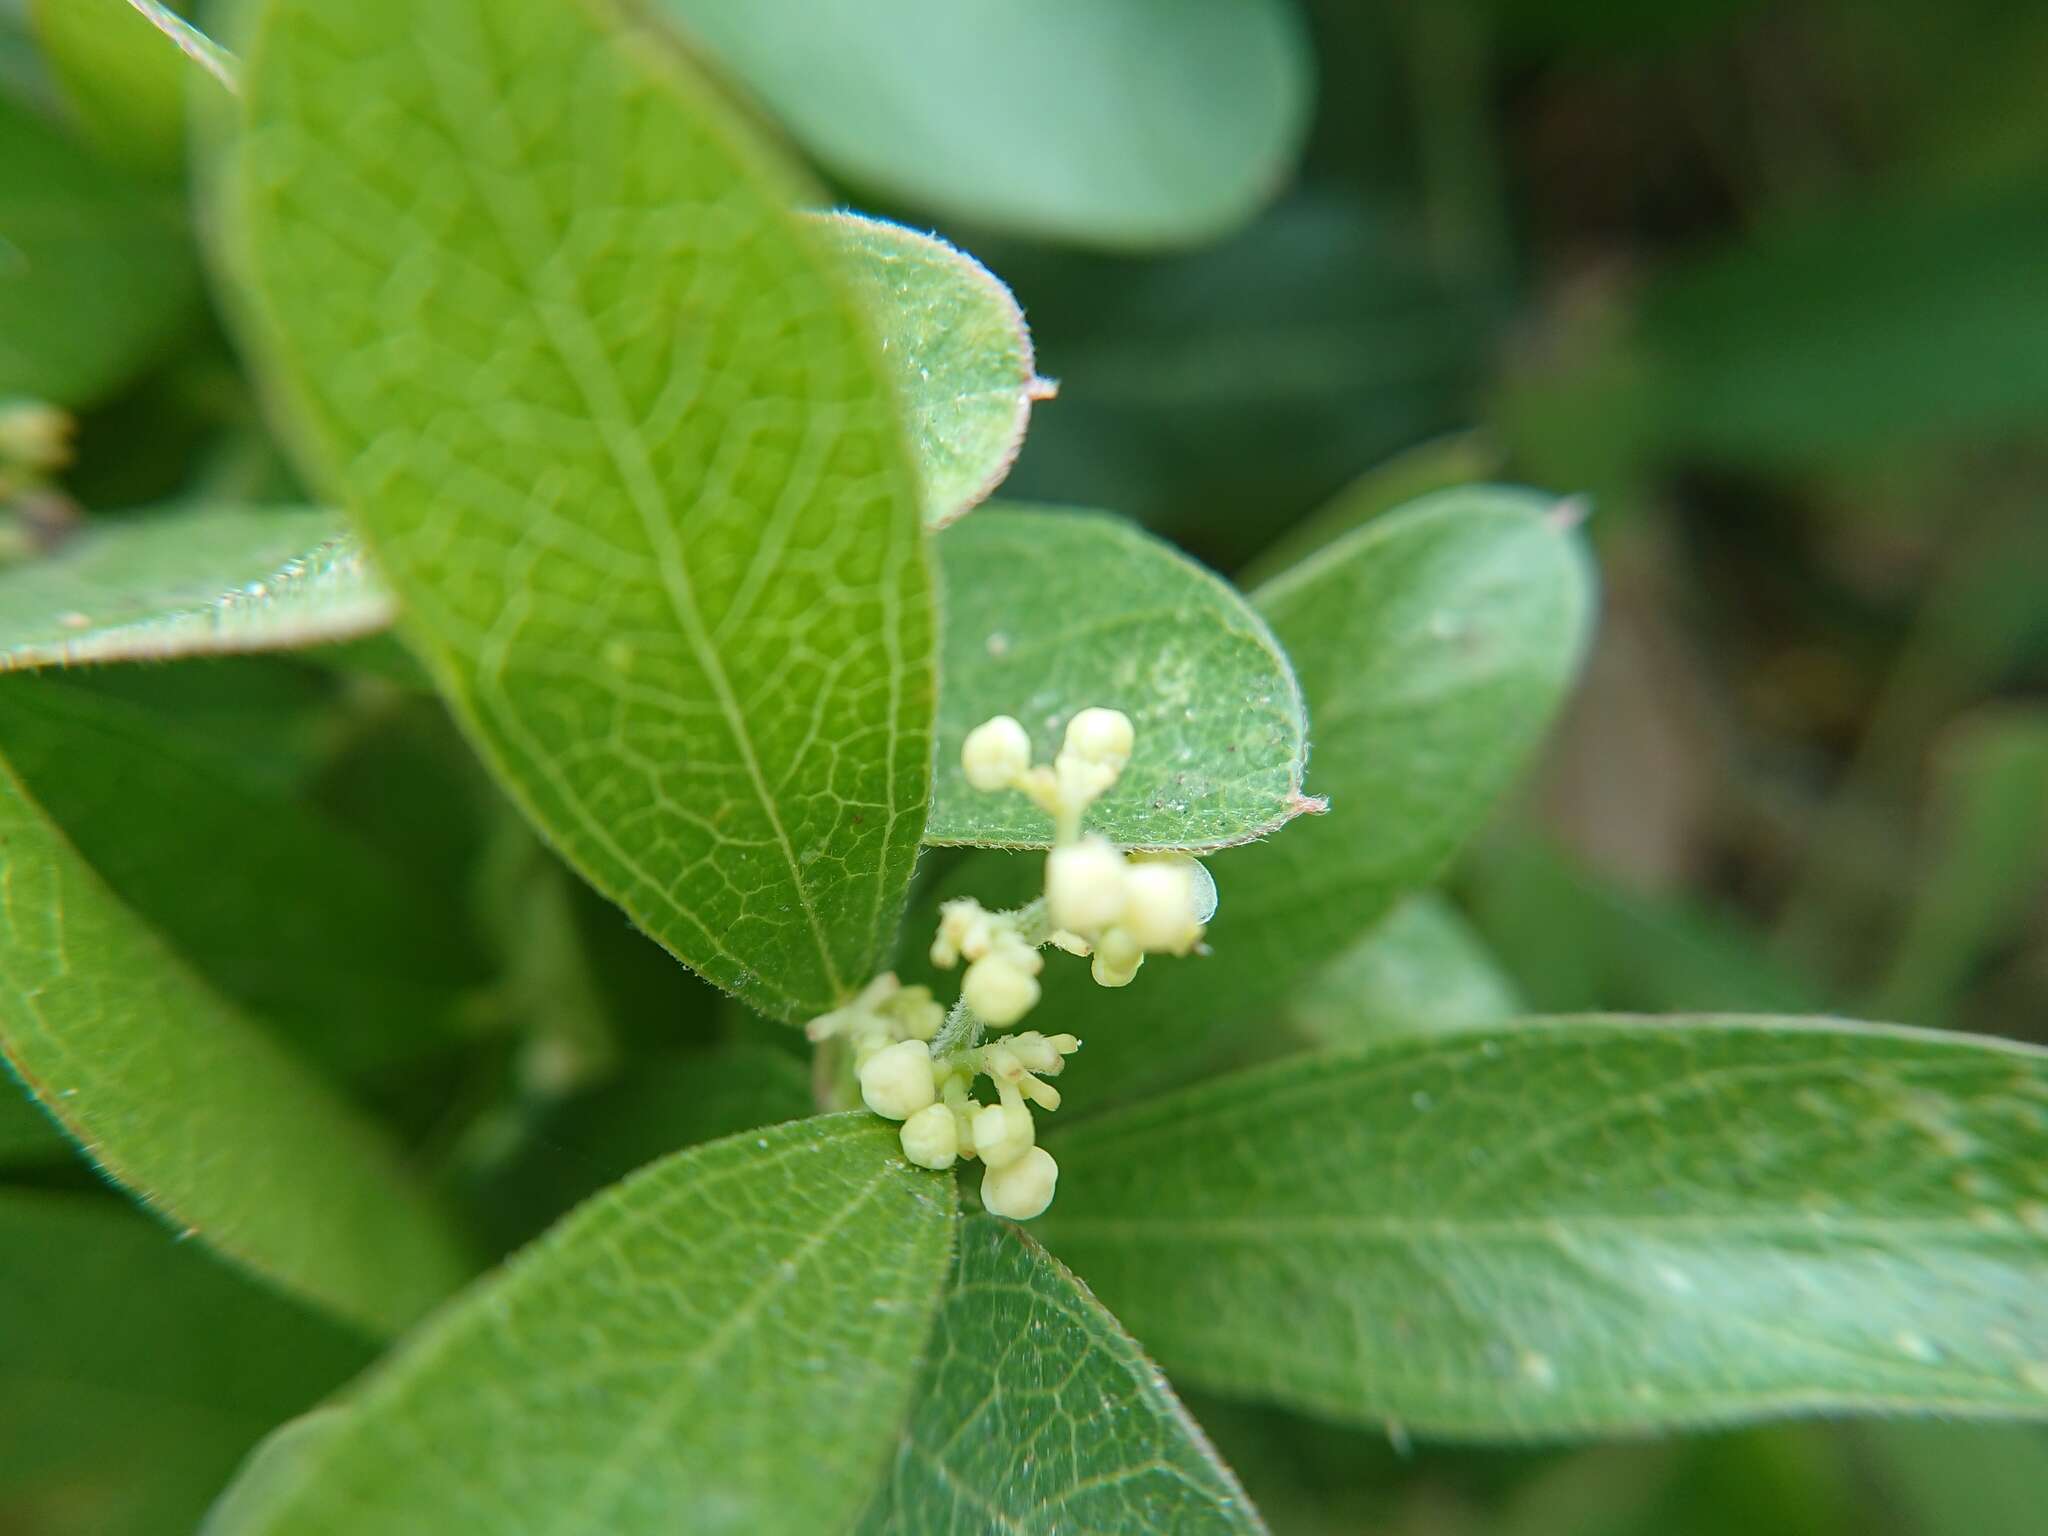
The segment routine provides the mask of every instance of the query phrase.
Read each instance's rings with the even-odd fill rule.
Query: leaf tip
[[[1591,498],[1581,493],[1559,499],[1544,515],[1545,526],[1560,534],[1568,533],[1582,526],[1590,517],[1594,509]]]

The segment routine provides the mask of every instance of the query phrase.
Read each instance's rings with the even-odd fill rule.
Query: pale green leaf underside
[[[208,989],[119,903],[27,795],[10,769],[0,764],[0,1051],[38,1099],[106,1173],[159,1214],[258,1274],[362,1326],[385,1332],[400,1329],[460,1282],[465,1267],[438,1214],[401,1165],[398,1150],[318,1080]]]
[[[1239,222],[1281,185],[1305,127],[1311,91],[1309,60],[1299,18],[1282,0],[966,0],[786,0],[737,7],[724,0],[663,0],[664,8],[751,88],[817,158],[853,182],[972,221],[1116,247],[1197,242]]]
[[[1216,1536],[1265,1530],[1230,1471],[1220,1462],[1156,1368],[1081,1283],[1019,1228],[983,1215],[964,1222],[951,1282],[943,1295],[922,1380],[883,1489],[859,1529],[867,1536],[931,1536],[935,1533],[1171,1532],[1176,1536]]]
[[[367,1365],[373,1353],[359,1338],[239,1275],[196,1244],[180,1244],[158,1225],[103,1193],[0,1190],[0,1443],[0,1482],[10,1531],[31,1536],[155,1536],[191,1531],[244,1454],[285,1415],[301,1411]]]
[[[1263,836],[1308,807],[1300,792],[1307,747],[1302,698],[1287,659],[1264,623],[1226,583],[1133,524],[1100,514],[1004,506],[986,511],[938,540],[946,610],[935,801],[925,835],[926,842],[1045,848],[1052,840],[1052,822],[1019,793],[979,793],[966,782],[959,755],[967,732],[994,714],[1014,715],[1033,737],[1035,761],[1051,761],[1069,717],[1089,705],[1122,709],[1137,727],[1134,755],[1115,788],[1090,810],[1087,825],[1128,846],[1208,849]]]
[[[1562,1436],[1822,1410],[2048,1415],[2048,1054],[1999,1042],[1821,1021],[1681,1015],[1670,1020],[1563,1018],[1279,1063],[1075,1127],[1054,1142],[1064,1173],[1044,1235],[1163,1362],[1186,1380],[1364,1423],[1459,1435]]]
[[[787,179],[719,99],[664,46],[607,9],[549,0],[509,8],[464,0],[422,8],[389,0],[339,7],[275,0],[245,54],[247,129],[232,179],[234,240],[256,301],[255,348],[323,478],[335,484],[401,602],[422,657],[501,780],[559,851],[678,957],[762,1011],[791,1019],[827,1010],[865,983],[895,925],[929,797],[935,624],[916,480],[885,368],[819,242],[789,215]]]
[[[23,106],[0,94],[0,397],[29,396],[72,408],[93,403],[153,359],[172,341],[196,305],[198,279],[170,197],[128,180]]]
[[[847,1528],[864,1503],[913,1390],[918,1356],[945,1275],[954,1221],[952,1184],[902,1162],[891,1127],[863,1113],[800,1122],[715,1143],[655,1164],[583,1205],[548,1235],[436,1316],[351,1393],[344,1411],[263,1472],[265,1487],[208,1528],[211,1536],[439,1536],[461,1529],[520,1536],[816,1533]]]
[[[816,216],[827,245],[873,325],[893,379],[924,489],[925,525],[942,528],[987,498],[1007,475],[1024,439],[1033,400],[1049,397],[1053,386],[1037,377],[1028,327],[1010,290],[980,263],[936,237],[881,220],[840,212]]]
[[[339,515],[321,508],[168,507],[91,522],[47,557],[0,568],[0,670],[95,662],[283,649],[357,637],[389,625],[395,607]]]
[[[1047,964],[1043,1010],[1089,1042],[1074,1078],[1132,1092],[1195,1069],[1229,1031],[1267,1031],[1287,991],[1358,941],[1403,894],[1432,882],[1517,776],[1565,695],[1587,637],[1592,596],[1588,566],[1577,540],[1547,514],[1555,503],[1536,492],[1486,486],[1434,495],[1349,534],[1251,596],[1294,666],[1307,707],[1312,747],[1306,789],[1329,800],[1328,814],[1300,818],[1266,841],[1224,851],[1209,863],[1221,902],[1207,935],[1211,956],[1149,961],[1130,987],[1113,992],[1092,985],[1085,966]],[[1035,860],[989,854],[963,863],[934,896],[971,893],[1006,904],[1029,898],[1042,876]]]
[[[1368,1045],[1395,1034],[1446,1032],[1506,1020],[1522,1010],[1514,985],[1463,916],[1440,894],[1424,891],[1406,897],[1360,940],[1299,986],[1287,1001],[1287,1016],[1296,1029],[1315,1043],[1335,1047]]]

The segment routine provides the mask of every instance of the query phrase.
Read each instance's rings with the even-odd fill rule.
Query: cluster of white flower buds
[[[813,1021],[807,1031],[814,1041],[841,1036],[851,1044],[862,1100],[870,1111],[901,1124],[900,1143],[909,1161],[934,1170],[948,1169],[960,1158],[981,1158],[985,1167],[980,1198],[989,1212],[1021,1221],[1036,1217],[1050,1205],[1059,1169],[1050,1154],[1037,1146],[1029,1103],[1050,1110],[1058,1107],[1061,1095],[1043,1078],[1058,1075],[1080,1043],[1073,1035],[1046,1036],[1034,1031],[934,1056],[932,1043],[944,1021],[944,1012],[924,987],[902,988],[893,975],[884,975],[847,1006]],[[981,1103],[971,1096],[975,1078],[986,1075],[995,1084],[997,1103]]]
[[[934,966],[949,970],[964,957],[969,963],[962,980],[961,999],[978,1017],[995,1028],[1010,1028],[1038,1003],[1041,993],[1038,977],[1044,966],[1036,945],[1024,935],[1020,914],[987,912],[975,899],[967,898],[942,904],[940,928],[929,955]]]
[[[971,897],[945,902],[929,958],[942,971],[966,962],[959,1006],[949,1018],[924,987],[901,988],[892,975],[880,978],[850,1004],[811,1023],[813,1040],[842,1036],[851,1044],[862,1100],[871,1111],[900,1123],[904,1155],[923,1168],[947,1169],[962,1157],[983,1160],[982,1203],[992,1214],[1022,1220],[1040,1215],[1052,1200],[1059,1169],[1050,1154],[1036,1145],[1032,1107],[1056,1110],[1061,1095],[1045,1078],[1058,1075],[1080,1043],[1072,1034],[1018,1033],[983,1044],[983,1029],[1011,1030],[1040,1002],[1043,945],[1091,958],[1095,981],[1110,988],[1129,984],[1148,953],[1188,954],[1199,942],[1216,905],[1215,886],[1200,864],[1183,854],[1126,854],[1102,836],[1081,832],[1086,809],[1116,784],[1134,750],[1133,722],[1118,710],[1090,707],[1073,716],[1053,763],[1033,766],[1029,736],[1017,719],[999,715],[968,733],[961,758],[967,779],[982,792],[1021,791],[1055,820],[1055,842],[1047,861],[1044,899],[1016,912],[990,912]],[[998,1102],[979,1103],[971,1091],[981,1075],[992,1080]]]
[[[1051,765],[1031,765],[1029,739],[1020,722],[997,715],[968,734],[962,751],[968,782],[985,791],[1018,790],[1055,818],[1056,842],[1047,859],[1045,893],[1048,941],[1071,953],[1091,957],[1094,980],[1111,988],[1129,984],[1148,953],[1188,954],[1197,944],[1217,902],[1212,879],[1197,861],[1182,854],[1125,854],[1103,836],[1079,832],[1086,808],[1115,785],[1131,756],[1135,733],[1129,717],[1114,709],[1090,708],[1077,713],[1068,724],[1062,747]],[[943,928],[932,958],[939,965],[949,940]],[[1037,1001],[1037,965],[1030,968],[1030,1002]]]

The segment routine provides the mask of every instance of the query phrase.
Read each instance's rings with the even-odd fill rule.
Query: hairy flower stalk
[[[1039,1004],[1045,947],[1090,959],[1093,978],[1107,988],[1129,985],[1148,954],[1193,952],[1217,904],[1213,882],[1197,861],[1181,854],[1128,854],[1100,835],[1082,831],[1086,810],[1116,784],[1136,744],[1132,722],[1120,711],[1091,707],[1073,716],[1053,763],[1033,765],[1028,734],[1016,719],[998,715],[968,734],[961,754],[967,780],[978,791],[1024,793],[1054,820],[1056,842],[1047,857],[1044,897],[1016,911],[991,912],[970,897],[944,903],[929,958],[942,971],[965,964],[959,1001],[948,1011],[924,987],[901,987],[893,975],[881,976],[850,1004],[810,1023],[812,1040],[843,1039],[850,1045],[863,1103],[873,1112],[900,1123],[903,1152],[920,1166],[943,1171],[964,1157],[983,1161],[982,1204],[994,1214],[1024,1221],[1042,1213],[1054,1198],[1058,1164],[1037,1142],[1033,1110],[1056,1111],[1062,1096],[1051,1083],[1081,1043],[1074,1035],[1026,1031],[987,1040],[988,1032],[1013,1029]],[[995,1092],[994,1103],[975,1098],[975,1083],[985,1076]]]

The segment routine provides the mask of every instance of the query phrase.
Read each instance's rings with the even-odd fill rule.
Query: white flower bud
[[[858,1073],[863,1102],[872,1112],[899,1122],[936,1101],[936,1089],[929,1049],[923,1040],[899,1041],[872,1054],[859,1066]]]
[[[902,989],[885,1003],[879,1011],[898,1024],[903,1034],[911,1038],[928,1041],[935,1037],[945,1020],[947,1008],[936,1001],[927,987],[917,986]]]
[[[1059,1169],[1052,1156],[1043,1149],[1034,1146],[1013,1162],[988,1168],[981,1185],[981,1200],[986,1210],[995,1215],[1015,1220],[1029,1220],[1043,1213],[1053,1200]]]
[[[946,1104],[932,1103],[912,1114],[903,1124],[899,1137],[904,1154],[914,1164],[928,1169],[943,1170],[953,1166],[959,1151],[957,1126],[953,1111]]]
[[[1113,777],[1128,763],[1134,746],[1134,730],[1131,720],[1121,711],[1099,707],[1083,709],[1070,720],[1064,737],[1063,752],[1107,769]]]
[[[1127,985],[1133,980],[1144,959],[1144,952],[1131,935],[1121,928],[1114,928],[1103,934],[1091,962],[1091,975],[1098,985],[1114,989]]]
[[[976,1153],[992,1168],[1004,1166],[1017,1160],[1033,1148],[1035,1141],[1035,1126],[1029,1110],[1020,1103],[988,1105],[979,1108],[973,1116],[972,1135]]]
[[[1213,886],[1204,887],[1195,877],[1200,868],[1191,858],[1134,862],[1126,877],[1127,902],[1122,924],[1144,951],[1186,955],[1202,935],[1202,909]]]
[[[1087,936],[1095,935],[1117,921],[1124,911],[1126,864],[1122,854],[1102,836],[1092,834],[1077,841],[1054,847],[1048,856],[1046,868],[1046,907],[1053,926]]]
[[[999,714],[972,730],[965,739],[962,750],[963,767],[970,785],[978,791],[993,792],[1011,788],[1030,766],[1031,749],[1028,735],[1017,719]]]
[[[1041,990],[1038,980],[1009,954],[998,952],[973,962],[962,979],[961,996],[971,1010],[988,1023],[1000,1028],[1014,1024],[1024,1017],[1039,1001]]]

